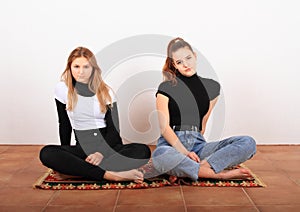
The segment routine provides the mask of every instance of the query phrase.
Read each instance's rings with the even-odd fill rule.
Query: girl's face
[[[193,52],[187,47],[183,47],[172,53],[173,63],[174,67],[183,75],[187,77],[189,77],[195,74],[196,72],[196,54]]]
[[[84,83],[88,83],[92,73],[93,69],[93,68],[89,62],[85,57],[78,57],[80,58],[76,58],[71,64],[71,71],[72,75],[78,83],[79,82]]]

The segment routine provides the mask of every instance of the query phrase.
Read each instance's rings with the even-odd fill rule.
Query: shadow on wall
[[[155,145],[160,135],[160,132],[158,118],[156,110],[155,95],[158,86],[161,81],[160,72],[156,71],[146,71],[134,75],[126,80],[119,88],[116,92],[118,104],[120,123],[120,127],[121,135],[124,141],[124,143],[131,142],[143,143],[149,145]]]

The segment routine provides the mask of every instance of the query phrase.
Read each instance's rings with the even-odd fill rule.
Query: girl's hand
[[[191,159],[198,163],[200,163],[200,159],[198,155],[194,152],[189,152],[187,156]]]
[[[89,155],[85,160],[87,162],[93,165],[98,166],[101,162],[104,157],[101,153],[97,152],[94,153]]]

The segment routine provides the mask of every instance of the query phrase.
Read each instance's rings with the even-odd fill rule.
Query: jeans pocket
[[[190,151],[192,150],[195,144],[194,137],[191,133],[192,132],[186,131],[185,132],[181,137],[180,135],[180,140],[187,150]]]

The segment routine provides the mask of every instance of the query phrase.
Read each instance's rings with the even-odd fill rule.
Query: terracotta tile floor
[[[32,185],[47,169],[39,162],[38,155],[42,146],[20,146],[0,145],[0,211],[70,211],[74,212],[79,211],[141,211],[145,212],[192,211],[256,211],[285,212],[300,211],[300,145],[276,145],[259,145],[257,154],[251,160],[244,163],[267,184],[267,188],[238,188],[228,187],[224,188],[194,187],[181,186],[175,187],[168,187],[152,189],[130,190],[108,190],[86,191],[57,191],[33,189]]]

